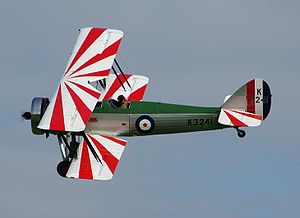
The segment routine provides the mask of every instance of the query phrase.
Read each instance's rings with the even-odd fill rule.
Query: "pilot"
[[[123,95],[119,95],[116,101],[115,99],[110,99],[110,101],[109,101],[112,107],[117,108],[123,108],[127,109],[128,108],[128,104],[124,101],[126,100],[124,96]]]

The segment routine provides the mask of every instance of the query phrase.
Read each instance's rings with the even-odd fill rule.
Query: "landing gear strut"
[[[238,136],[238,137],[243,138],[246,136],[246,132],[243,130],[238,129],[240,128],[236,128]]]

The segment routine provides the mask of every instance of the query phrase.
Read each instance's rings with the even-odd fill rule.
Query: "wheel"
[[[246,136],[246,132],[243,130],[237,130],[238,135],[240,138],[244,138]]]
[[[68,161],[61,161],[57,166],[57,172],[60,176],[65,177],[66,177],[66,175],[68,171],[69,167],[71,163]]]

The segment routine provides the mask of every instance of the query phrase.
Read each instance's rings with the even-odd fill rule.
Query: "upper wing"
[[[108,76],[118,49],[124,32],[118,30],[97,28],[90,27],[81,29],[70,58],[63,76],[56,92],[45,112],[38,127],[38,128],[48,130],[73,131],[83,131],[88,120],[100,96],[100,92],[88,83],[105,78]]]
[[[120,139],[113,137],[108,136],[92,135],[87,134],[87,137],[91,144],[94,150],[101,159],[101,163],[96,160],[87,144],[84,139],[78,147],[77,158],[72,160],[66,175],[66,177],[71,178],[85,179],[102,180],[108,180],[112,179],[112,178],[125,147],[127,143],[125,140]]]
[[[109,100],[110,98],[117,99],[118,95],[123,95],[127,100],[127,102],[134,101],[138,101],[142,100],[146,90],[149,80],[147,77],[138,75],[128,74],[124,74],[125,78],[121,75],[119,75],[119,79],[121,80],[121,84],[115,74],[110,74],[110,76],[106,78],[106,88],[102,91],[102,95],[100,97],[99,101],[105,100]],[[131,87],[131,89],[127,84],[127,83],[125,79],[126,78]],[[122,85],[122,83],[125,88],[125,91]]]

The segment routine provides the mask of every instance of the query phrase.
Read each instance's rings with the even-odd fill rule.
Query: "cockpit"
[[[112,107],[116,109],[119,108],[128,109],[130,104],[127,102],[126,101],[125,97],[123,95],[119,95],[117,99],[117,100],[111,98],[109,101],[109,103],[111,106]]]

